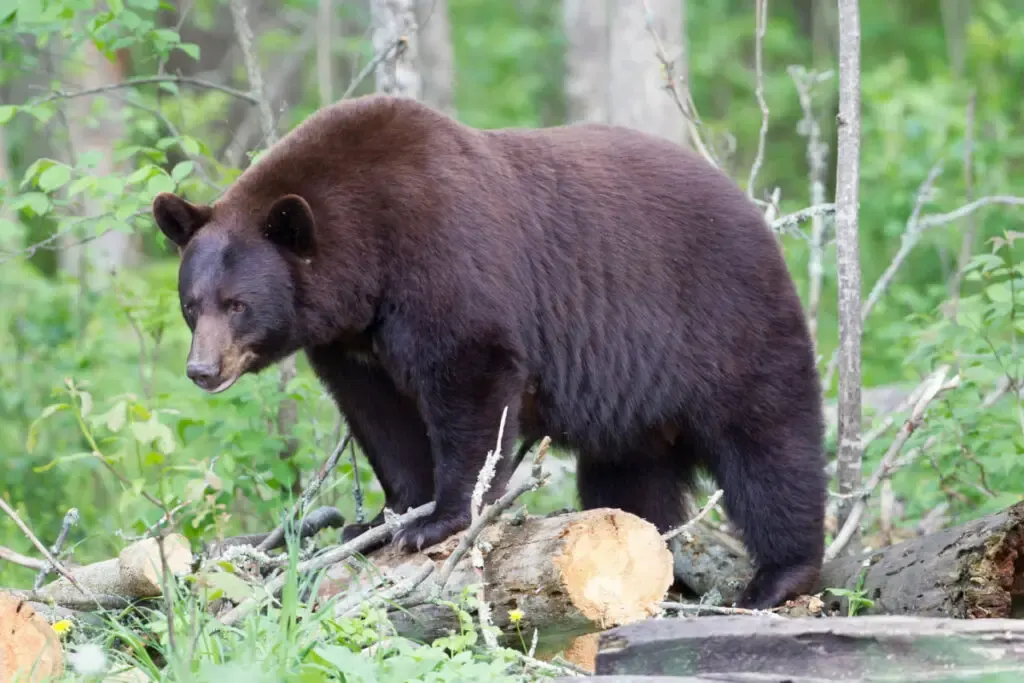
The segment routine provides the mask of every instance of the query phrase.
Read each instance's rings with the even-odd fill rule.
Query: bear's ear
[[[315,248],[315,221],[309,204],[299,195],[289,194],[278,199],[269,211],[264,229],[264,236],[275,244],[294,253],[301,258],[311,258]]]
[[[164,192],[155,197],[152,208],[154,218],[158,226],[165,236],[180,248],[184,248],[199,229],[209,221],[212,214],[212,207],[203,205],[199,207],[173,194]]]

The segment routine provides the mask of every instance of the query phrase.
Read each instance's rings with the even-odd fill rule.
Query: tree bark
[[[422,81],[419,71],[419,54],[416,18],[416,0],[371,0],[372,43],[376,55],[387,53],[387,57],[380,59],[375,71],[377,91],[393,96],[420,99],[422,95]],[[403,41],[396,49],[395,42],[399,40]]]
[[[447,0],[416,0],[416,19],[418,27],[418,50],[422,80],[422,100],[430,106],[451,116],[455,115],[454,94],[454,56]]]
[[[714,677],[731,681],[900,681],[971,680],[981,672],[992,674],[1021,671],[1024,666],[1024,623],[1012,619],[972,621],[885,616],[848,618],[801,618],[787,619],[747,616],[728,616],[697,619],[660,619],[625,625],[602,634],[595,672],[600,675],[682,675]]]
[[[610,121],[609,90],[610,56],[609,0],[563,0],[563,27],[566,43],[565,66],[565,84],[568,120],[572,122],[596,122],[605,123]]]
[[[468,555],[457,563],[439,599],[459,602],[466,587],[482,582],[494,624],[517,644],[519,636],[508,612],[519,609],[523,614],[518,630],[527,634],[538,628],[540,641],[538,653],[558,651],[575,637],[655,615],[672,581],[672,557],[653,524],[621,510],[601,509],[555,516],[499,520],[481,534],[480,543],[491,548],[485,555],[482,577]],[[422,553],[408,554],[385,548],[369,556],[373,568],[353,562],[331,567],[321,587],[321,598],[344,592],[346,605],[357,604],[360,594],[370,589],[382,572],[399,583],[417,574],[428,560],[440,568],[460,540],[460,534]],[[435,582],[428,579],[388,614],[400,635],[428,641],[460,628],[452,608],[431,598]]]
[[[861,277],[859,259],[858,212],[860,139],[860,29],[858,0],[838,0],[840,34],[839,93],[836,197],[836,226],[839,335],[839,390],[837,466],[838,489],[841,494],[851,494],[860,488],[862,476],[861,415]],[[838,522],[841,527],[849,513],[853,501],[847,498],[839,507]],[[858,543],[856,535],[848,548],[853,550]]]
[[[669,94],[665,92],[663,68],[656,57],[654,41],[646,25],[645,4],[649,11],[653,26],[670,58],[682,66],[676,68],[680,76],[685,76],[685,53],[683,43],[683,0],[609,0],[609,76],[607,80],[609,107],[609,123],[627,126],[669,139],[680,144],[688,144],[687,128],[683,117]]]
[[[964,524],[889,546],[864,556],[838,558],[824,566],[819,589],[840,588],[862,591],[874,604],[859,611],[865,614],[912,614],[923,616],[966,618],[1004,618],[1024,616],[1024,503],[1018,503],[1004,511]],[[826,607],[845,611],[847,598],[825,594]]]

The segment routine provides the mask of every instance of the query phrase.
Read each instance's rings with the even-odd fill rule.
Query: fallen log
[[[1024,671],[1024,622],[1005,619],[967,620],[892,616],[778,619],[765,617],[726,616],[695,619],[651,619],[618,627],[602,633],[596,663],[597,675],[659,675],[715,677],[730,681],[899,681],[970,680],[976,676]]]
[[[10,595],[0,594],[0,677],[0,681],[23,681],[29,683],[60,678],[64,669],[64,657],[59,638],[48,622],[23,600]]]
[[[556,652],[580,635],[643,619],[657,613],[672,580],[672,556],[654,525],[634,515],[609,508],[554,516],[501,519],[483,530],[477,543],[486,550],[482,575],[474,568],[470,555],[457,562],[444,588],[436,594],[437,582],[428,578],[401,599],[401,606],[389,611],[389,617],[400,635],[427,642],[460,630],[457,615],[448,602],[461,602],[463,591],[470,585],[482,583],[494,624],[516,645],[521,633],[528,642],[535,627],[539,633],[538,653]],[[461,533],[421,553],[405,554],[387,546],[368,556],[372,566],[354,560],[331,567],[321,584],[319,598],[327,598],[345,592],[344,605],[358,604],[362,593],[368,598],[383,573],[398,585],[419,576],[428,562],[439,569],[461,539]],[[517,622],[509,613],[522,613]]]
[[[126,546],[117,557],[86,565],[70,567],[68,571],[85,593],[63,576],[31,593],[34,601],[54,604],[72,610],[90,610],[122,607],[135,600],[160,596],[162,592],[163,573],[160,549],[156,538],[146,538]],[[191,570],[193,558],[187,539],[179,534],[170,534],[165,537],[163,545],[167,566],[173,576],[182,576]]]
[[[1002,511],[964,524],[912,539],[862,555],[838,558],[824,566],[820,582],[827,611],[846,611],[847,597],[828,593],[830,587],[861,591],[874,604],[861,609],[860,614],[908,614],[962,618],[1008,618],[1022,615],[1024,599],[1024,501]]]

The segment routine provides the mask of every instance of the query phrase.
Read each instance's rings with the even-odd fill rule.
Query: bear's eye
[[[230,302],[228,307],[231,312],[237,314],[244,313],[247,309],[247,305],[240,301],[235,300]]]

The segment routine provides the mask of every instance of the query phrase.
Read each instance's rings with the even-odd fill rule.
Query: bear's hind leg
[[[740,436],[727,446],[730,451],[718,454],[713,468],[716,480],[723,490],[725,508],[730,519],[740,530],[756,569],[755,574],[736,603],[738,607],[760,609],[775,607],[786,600],[815,590],[824,551],[824,522],[826,482],[820,451],[811,444],[790,443],[772,450]]]
[[[634,514],[654,524],[663,533],[683,523],[686,515],[686,494],[692,485],[693,471],[690,463],[673,460],[665,455],[654,456],[642,450],[617,454],[613,459],[606,454],[596,455],[584,452],[579,455],[577,470],[577,487],[581,506],[584,510],[604,507],[615,508]]]

